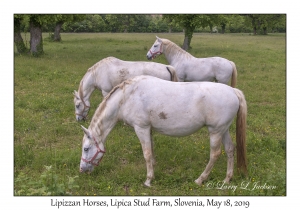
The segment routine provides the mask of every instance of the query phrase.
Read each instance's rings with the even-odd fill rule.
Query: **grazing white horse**
[[[164,54],[169,64],[173,66],[176,70],[179,81],[191,81],[189,82],[198,81],[216,81],[223,84],[227,84],[231,78],[231,86],[234,87],[236,86],[237,76],[237,70],[234,62],[228,60],[224,58],[219,57],[197,58],[193,56],[189,53],[184,50],[174,43],[167,39],[157,38],[153,45],[146,55],[149,60],[154,59],[157,55]]]
[[[96,89],[102,90],[103,97],[105,96],[117,85],[126,80],[134,77],[140,75],[149,75],[157,77],[166,80],[174,81],[178,81],[176,74],[176,72],[172,66],[159,63],[151,62],[139,62],[125,61],[118,59],[114,57],[108,57],[101,60],[90,68],[88,70],[82,79],[79,86],[78,92],[74,90],[74,95],[75,113],[77,121],[85,119],[88,113],[90,107],[90,103],[89,99],[92,92]]]
[[[104,99],[97,109],[87,130],[82,126],[85,134],[83,138],[82,147],[82,155],[80,165],[80,172],[93,171],[94,166],[98,165],[105,152],[105,144],[107,136],[114,127],[118,120],[122,120],[127,124],[133,127],[141,143],[146,164],[147,170],[147,178],[144,185],[149,187],[154,176],[153,166],[154,162],[151,129],[153,129],[163,134],[173,136],[186,136],[196,132],[203,126],[207,126],[210,137],[210,159],[204,171],[195,182],[200,185],[206,180],[213,167],[214,164],[221,152],[221,144],[223,143],[227,156],[227,171],[225,181],[227,184],[233,176],[234,160],[234,152],[235,148],[232,142],[229,132],[229,128],[236,115],[237,166],[242,172],[247,173],[246,158],[246,124],[247,106],[243,93],[239,90],[223,84],[208,82],[180,82],[176,83],[149,76],[139,76],[129,80],[125,81],[113,89]]]

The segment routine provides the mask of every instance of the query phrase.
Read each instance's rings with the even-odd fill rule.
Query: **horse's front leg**
[[[152,140],[150,132],[151,128],[143,128],[136,126],[135,129],[135,131],[141,143],[144,156],[146,162],[147,172],[147,178],[144,184],[145,186],[149,187],[151,186],[151,182],[154,177],[154,171],[153,167],[154,163],[153,152],[152,144]]]

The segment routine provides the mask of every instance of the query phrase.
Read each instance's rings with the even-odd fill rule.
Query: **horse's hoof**
[[[195,182],[197,185],[201,186],[202,185],[202,181],[200,179],[196,179]]]
[[[145,187],[151,187],[151,185],[149,181],[146,181],[144,184]]]
[[[150,188],[152,186],[150,185],[146,185],[144,182],[144,185],[145,187]]]
[[[229,184],[230,180],[229,178],[226,178],[222,181],[226,184]]]

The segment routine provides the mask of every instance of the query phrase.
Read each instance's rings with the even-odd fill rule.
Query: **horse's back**
[[[141,75],[148,75],[157,77],[166,80],[171,80],[171,76],[169,70],[168,72],[167,67],[174,69],[172,66],[154,62],[134,61],[127,61],[119,60],[119,59],[114,61],[114,65],[112,65],[110,71],[108,71],[108,73],[112,73],[116,79],[121,79],[122,81],[133,78],[133,77]]]
[[[198,64],[199,64],[197,69],[200,69],[202,73],[202,75],[209,74],[213,75],[214,79],[222,83],[228,83],[224,81],[229,81],[231,77],[233,70],[233,68],[230,61],[228,59],[220,57],[208,57],[206,58],[198,58]]]
[[[159,63],[154,62],[134,61],[126,61],[113,57],[108,57],[103,59],[95,65],[94,65],[93,69],[95,69],[96,81],[96,85],[99,89],[104,90],[108,92],[114,87],[124,81],[140,75],[148,75],[160,78],[166,80],[172,80],[176,75],[174,77],[175,72],[174,67],[167,65]],[[166,68],[169,67],[170,71]]]
[[[129,81],[130,84],[123,90],[125,101],[122,105],[122,118],[129,124],[149,125],[160,132],[168,135],[181,136],[189,135],[205,125],[210,126],[220,124],[226,124],[233,119],[237,112],[239,105],[238,99],[233,89],[226,85],[215,83],[205,82],[175,83],[148,76],[139,76]]]

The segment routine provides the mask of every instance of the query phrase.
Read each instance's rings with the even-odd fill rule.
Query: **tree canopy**
[[[191,40],[194,32],[197,27],[204,27],[208,26],[213,25],[214,17],[213,15],[206,15],[188,14],[172,14],[168,15],[163,15],[163,19],[164,17],[170,24],[171,25],[175,25],[177,24],[184,29],[185,36],[183,45],[183,49],[187,50],[190,46]]]
[[[52,41],[61,41],[60,32],[109,32],[128,33],[132,32],[141,33],[180,32],[184,31],[183,49],[188,50],[191,46],[192,37],[194,32],[209,32],[211,33],[220,31],[222,33],[232,32],[234,33],[243,32],[257,34],[266,34],[269,32],[285,32],[286,28],[286,15],[284,14],[220,14],[163,14],[159,15],[141,14],[90,14],[86,15],[72,14],[14,14],[14,42],[19,53],[27,52],[27,48],[21,36],[21,32],[30,32],[30,53],[36,55],[43,53],[43,45],[42,32],[50,32]]]

